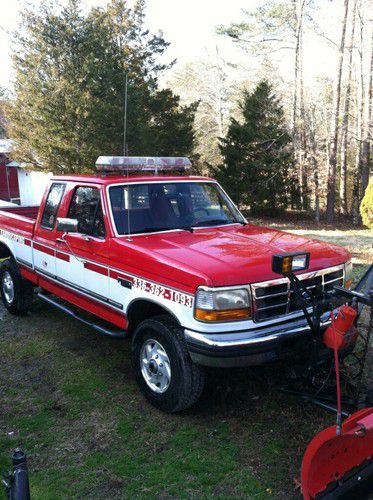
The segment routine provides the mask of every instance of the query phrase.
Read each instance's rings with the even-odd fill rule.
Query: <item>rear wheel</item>
[[[186,345],[182,328],[171,318],[165,315],[143,321],[135,331],[132,344],[132,357],[137,380],[143,394],[156,408],[169,413],[179,412],[193,405],[200,398],[204,384],[204,369],[192,362]]]
[[[32,304],[33,294],[33,287],[31,283],[23,279],[15,262],[11,258],[2,264],[0,271],[0,290],[2,299],[5,306],[10,313],[17,315],[23,315],[29,310]]]

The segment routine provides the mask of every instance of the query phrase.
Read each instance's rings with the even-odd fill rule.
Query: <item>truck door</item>
[[[50,187],[44,206],[43,212],[38,222],[33,245],[33,260],[35,269],[38,273],[55,279],[56,271],[55,253],[56,245],[56,225],[57,215],[66,186],[66,183],[60,182],[53,182]]]
[[[73,287],[90,297],[106,302],[109,296],[109,274],[105,256],[107,247],[105,222],[103,215],[101,195],[99,187],[91,186],[77,186],[73,193],[66,217],[78,220],[78,232],[65,235],[66,242],[64,251],[70,251],[69,262],[65,262],[62,258],[56,258],[57,274],[62,281],[67,279]]]

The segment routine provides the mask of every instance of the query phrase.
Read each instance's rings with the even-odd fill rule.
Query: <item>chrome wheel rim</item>
[[[171,370],[169,358],[163,346],[157,341],[153,339],[148,339],[141,348],[140,358],[141,372],[144,379],[149,388],[156,393],[161,394],[167,391],[170,385],[171,379]]]
[[[10,304],[13,302],[14,296],[14,284],[11,276],[9,272],[5,271],[3,276],[2,283],[2,288],[4,296],[6,301]]]

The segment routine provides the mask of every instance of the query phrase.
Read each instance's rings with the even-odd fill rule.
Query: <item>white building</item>
[[[46,186],[50,178],[54,174],[34,171],[28,171],[20,164],[11,160],[12,140],[4,139],[0,141],[0,200],[16,203],[25,206],[34,206],[40,204]]]

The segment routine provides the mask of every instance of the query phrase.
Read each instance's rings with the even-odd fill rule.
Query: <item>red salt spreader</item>
[[[355,499],[372,498],[368,495],[373,492],[373,410],[371,396],[363,385],[362,379],[373,326],[373,264],[368,270],[354,290],[337,286],[331,287],[328,291],[319,286],[312,290],[307,289],[294,273],[308,267],[310,255],[304,254],[280,254],[273,257],[273,271],[287,277],[291,283],[291,290],[301,307],[310,327],[312,339],[310,357],[303,371],[314,378],[320,377],[321,351],[325,351],[325,346],[333,353],[335,377],[334,390],[334,406],[322,400],[320,388],[314,394],[285,389],[285,391],[329,410],[335,411],[337,415],[336,424],[322,431],[314,437],[308,446],[303,458],[301,470],[301,486],[304,499],[309,500]],[[370,307],[370,321],[366,332],[358,332],[358,320],[364,306]],[[350,414],[343,410],[344,402],[356,412]],[[330,370],[327,378],[320,386],[330,385]],[[329,316],[329,326],[325,329],[325,315]],[[347,417],[342,423],[342,416]]]

